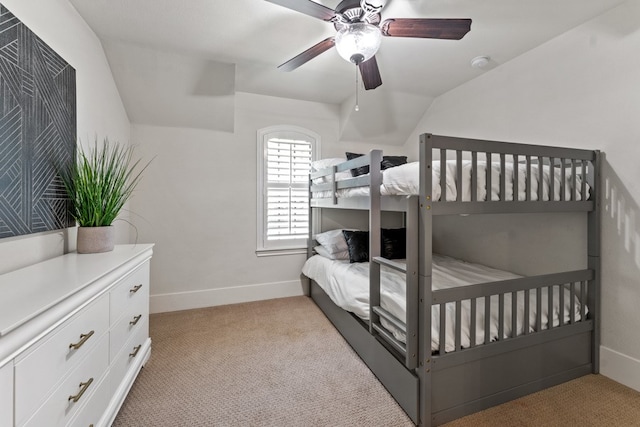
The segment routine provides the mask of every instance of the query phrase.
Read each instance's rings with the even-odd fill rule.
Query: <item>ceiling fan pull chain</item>
[[[357,65],[355,66],[356,74],[356,101],[354,110],[357,112],[359,111],[359,102],[358,91],[359,87],[358,82],[358,73],[359,69]]]

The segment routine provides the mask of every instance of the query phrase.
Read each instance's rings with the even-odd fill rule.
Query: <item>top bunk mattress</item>
[[[382,196],[410,196],[419,195],[419,162],[412,162],[383,170],[380,191]],[[542,200],[547,201],[573,200],[578,201],[582,200],[582,174],[576,173],[574,190],[572,173],[566,170],[564,186],[561,186],[562,174],[560,168],[543,165]],[[518,163],[517,184],[517,200],[522,201],[529,200],[538,201],[538,188],[540,184],[540,164],[530,164],[531,172],[527,175],[527,165]],[[446,181],[446,201],[454,201],[458,200],[457,181],[457,160],[447,160],[445,173]],[[462,160],[462,166],[461,201],[471,201],[472,183],[472,160]],[[487,201],[487,185],[486,162],[477,161],[477,174],[476,197],[478,201]],[[501,162],[491,162],[491,194],[489,200],[494,201],[500,200],[500,184]],[[441,184],[441,161],[434,161],[432,165],[432,199],[436,201],[441,200],[442,191]],[[511,162],[505,162],[505,201],[514,201],[514,172],[515,164]],[[336,196],[341,198],[369,196],[369,186],[338,189]],[[313,199],[319,199],[332,197],[333,193],[329,191],[319,191],[313,193]],[[336,181],[351,178],[350,172],[343,172],[336,174]],[[530,196],[527,200],[527,176],[531,176]],[[330,182],[326,177],[314,179],[314,184]],[[585,199],[589,199],[590,187],[585,183],[586,195]],[[550,193],[552,174],[554,183],[553,188],[553,197],[550,199]],[[561,187],[565,190],[564,198],[561,197]]]

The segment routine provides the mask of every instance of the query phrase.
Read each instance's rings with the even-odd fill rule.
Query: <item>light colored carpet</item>
[[[149,329],[153,341],[151,359],[141,372],[115,421],[114,426],[364,426],[413,426],[407,416],[310,299],[305,296],[152,315]],[[591,375],[451,422],[448,427],[488,426],[640,426],[640,393],[598,375]]]

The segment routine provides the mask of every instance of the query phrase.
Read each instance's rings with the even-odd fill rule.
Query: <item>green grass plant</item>
[[[140,159],[133,160],[133,146],[110,142],[106,137],[101,147],[96,140],[93,146],[87,151],[81,148],[77,152],[76,161],[67,168],[59,171],[62,180],[67,193],[71,200],[71,213],[81,227],[90,227],[109,226],[114,221],[129,198],[142,177],[142,173],[150,163],[140,167]]]

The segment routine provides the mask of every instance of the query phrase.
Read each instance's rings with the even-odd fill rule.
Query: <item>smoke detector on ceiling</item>
[[[471,60],[471,65],[472,67],[481,69],[485,67],[489,62],[491,57],[487,56],[477,56]]]

